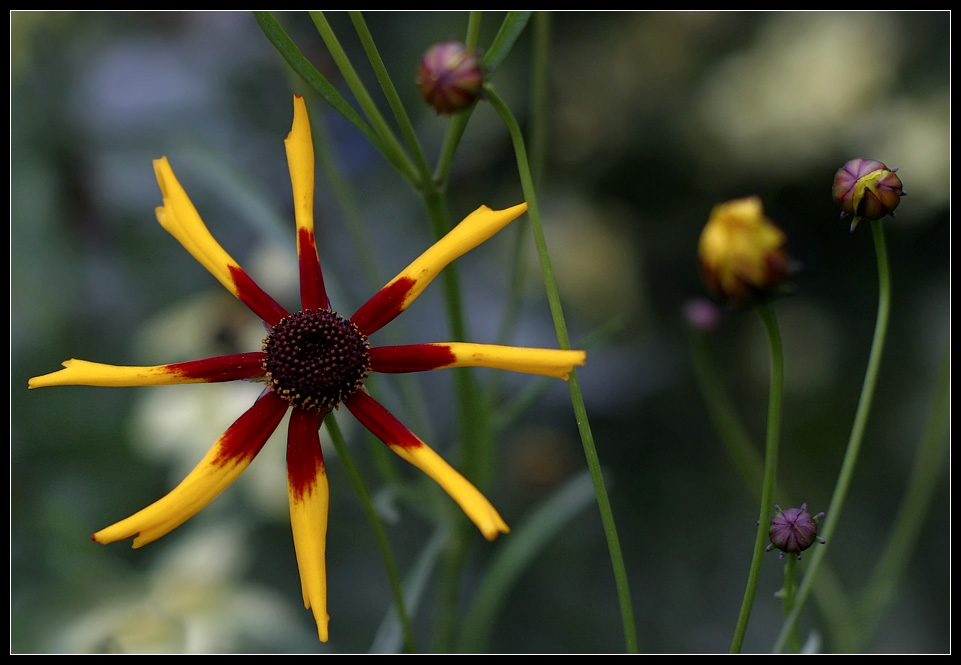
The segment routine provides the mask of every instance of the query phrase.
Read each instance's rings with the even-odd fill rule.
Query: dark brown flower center
[[[286,317],[276,324],[264,341],[263,349],[266,354],[264,369],[274,391],[293,405],[303,408],[329,411],[360,388],[370,369],[369,344],[367,339],[353,323],[330,310],[303,310]]]

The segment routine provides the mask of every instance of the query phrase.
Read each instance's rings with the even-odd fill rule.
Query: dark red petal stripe
[[[304,493],[313,488],[317,475],[324,473],[324,462],[319,437],[319,428],[322,415],[318,410],[308,410],[295,407],[292,411],[288,429],[287,462],[288,485],[296,500],[303,499]]]
[[[415,280],[408,277],[403,277],[381,289],[349,319],[358,326],[363,334],[369,336],[391,321],[403,311],[403,302],[415,284]]]
[[[414,345],[374,347],[369,350],[372,371],[383,373],[403,373],[432,370],[450,365],[456,361],[456,357],[448,345],[416,344]]]
[[[301,300],[303,309],[308,310],[329,309],[329,301],[324,284],[321,267],[317,253],[314,234],[306,229],[299,229],[298,234],[298,244]]]
[[[258,286],[242,269],[232,266],[228,266],[233,280],[238,290],[238,298],[269,326],[273,327],[284,317],[288,316],[288,312],[269,295]]]
[[[343,402],[362,425],[383,442],[390,446],[396,445],[405,448],[416,448],[425,444],[418,438],[388,411],[363,390],[359,390]]]
[[[252,458],[258,454],[269,437],[280,423],[288,407],[289,403],[270,390],[261,396],[250,409],[234,422],[219,440],[220,452],[216,462],[222,465],[235,462],[239,459]]]
[[[209,382],[220,382],[250,379],[264,374],[263,364],[265,356],[264,352],[251,352],[240,354],[228,355],[193,361],[172,364],[168,366],[170,371],[185,377],[200,379]]]

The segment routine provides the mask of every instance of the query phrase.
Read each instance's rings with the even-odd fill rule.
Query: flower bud
[[[743,304],[772,293],[787,277],[789,261],[784,249],[785,235],[764,216],[761,200],[756,196],[732,201],[715,206],[699,240],[699,258],[702,271],[708,286],[718,298],[736,304]]]
[[[449,41],[432,46],[423,56],[417,73],[416,82],[425,101],[440,114],[451,114],[469,107],[480,95],[485,72],[476,54],[459,42]]]
[[[775,503],[776,513],[770,524],[769,535],[772,545],[767,547],[765,551],[770,551],[775,547],[783,552],[778,558],[783,558],[783,553],[791,553],[796,554],[799,561],[801,557],[800,552],[806,550],[818,539],[823,545],[827,542],[822,538],[818,538],[818,520],[823,517],[825,513],[821,512],[812,517],[807,511],[806,503],[799,508],[789,508],[782,511]]]
[[[846,163],[835,175],[832,191],[834,200],[842,211],[842,219],[847,215],[853,216],[851,228],[852,233],[860,219],[875,220],[889,214],[893,217],[902,196],[906,195],[902,188],[902,182],[895,173],[896,169],[889,169],[882,162],[875,160],[855,159]]]
[[[686,321],[692,330],[703,333],[710,333],[715,331],[719,327],[721,320],[721,313],[717,305],[713,302],[704,298],[696,298],[688,301],[682,308],[682,312]]]

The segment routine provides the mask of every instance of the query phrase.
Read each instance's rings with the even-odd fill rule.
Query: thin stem
[[[729,396],[722,383],[708,345],[707,335],[698,331],[692,331],[689,338],[692,359],[696,377],[714,428],[729,458],[746,484],[755,494],[762,485],[764,466],[749,435],[739,417]]]
[[[539,11],[534,14],[532,68],[534,72],[531,96],[532,119],[531,123],[531,168],[535,185],[539,188],[543,183],[548,151],[548,134],[550,126],[551,96],[551,85],[550,66],[552,62],[551,39],[552,29],[551,12]]]
[[[826,514],[822,537],[826,539],[827,545],[817,548],[807,572],[799,588],[796,606],[783,625],[773,649],[775,653],[781,652],[800,615],[815,580],[818,570],[832,543],[832,536],[838,524],[860,450],[878,376],[889,319],[891,290],[889,265],[881,220],[872,220],[871,225],[877,257],[879,286],[879,302],[875,330],[864,381],[848,445],[829,508]]]
[[[496,69],[505,58],[526,26],[532,12],[512,11],[507,13],[503,22],[489,49],[482,59],[483,64],[492,70]]]
[[[782,600],[784,615],[788,616],[793,608],[796,590],[795,577],[797,558],[792,554],[788,554],[785,565],[784,578],[784,585],[782,591]],[[800,653],[800,635],[796,628],[792,633],[790,640],[792,653]]]
[[[347,445],[332,413],[325,418],[325,425],[350,481],[359,498],[383,558],[395,606],[404,636],[405,650],[410,653],[416,653],[417,649],[412,627],[405,605],[403,591],[395,560],[391,551],[387,535],[376,509],[357,468],[350,457]]]
[[[456,152],[469,120],[478,105],[474,105],[452,116],[443,140],[437,163],[434,170],[434,181],[441,190],[445,189],[452,169]],[[479,38],[482,13],[474,10],[469,16],[465,46],[470,50],[476,50]],[[514,17],[509,13],[503,22],[514,21]],[[500,31],[504,30],[503,23]],[[502,54],[506,56],[506,50]]]
[[[939,372],[927,422],[902,502],[890,531],[890,537],[859,601],[859,607],[866,623],[849,650],[860,650],[862,642],[870,637],[883,615],[883,611],[893,600],[910,561],[910,555],[917,543],[935,492],[947,474],[944,458],[948,451],[950,418],[950,348],[947,349]]]
[[[369,94],[322,12],[310,11],[310,15],[346,83],[351,90],[381,140],[380,148],[391,163],[397,168],[401,175],[416,187],[422,185],[417,169],[410,160]]]
[[[608,545],[620,606],[626,647],[629,652],[637,653],[638,649],[634,619],[626,570],[613,515],[583,398],[576,372],[572,371],[568,382],[572,404],[592,481]],[[488,84],[486,90],[491,104],[501,117],[511,135],[524,195],[528,204],[528,213],[545,283],[545,287],[560,348],[571,349],[570,341],[561,305],[559,293],[539,213],[539,208],[522,133],[516,120],[507,105]]]
[[[464,45],[470,50],[476,49],[479,40],[482,15],[482,12],[474,10],[469,13],[467,32],[465,38]]]
[[[758,585],[773,506],[780,432],[784,371],[783,366],[783,351],[779,329],[773,308],[769,302],[765,302],[758,306],[757,310],[762,319],[769,339],[771,368],[769,403],[765,453],[765,463],[757,530],[749,575],[731,647],[730,653],[740,653],[749,621]]]
[[[690,335],[691,351],[696,377],[713,425],[723,446],[746,486],[753,495],[760,496],[764,467],[763,462],[721,382],[713,355],[708,344],[708,335],[693,330]],[[835,642],[856,632],[853,608],[840,580],[829,565],[825,564],[822,570],[820,581],[813,589],[814,598],[824,618],[829,637]],[[778,494],[782,503],[789,505],[800,505],[799,501],[790,499],[782,488]]]
[[[319,71],[310,63],[272,15],[265,11],[258,11],[253,13],[259,25],[269,40],[294,71],[299,76],[329,105],[354,126],[379,150],[386,154],[383,143],[371,127],[350,105]]]
[[[353,183],[345,175],[331,137],[325,110],[321,107],[310,113],[312,121],[312,136],[316,147],[315,152],[317,165],[327,189],[339,208],[347,232],[354,247],[356,256],[366,283],[365,291],[375,291],[384,284],[384,278],[368,235],[364,231],[363,217]],[[349,295],[359,296],[359,294],[351,293]]]
[[[420,182],[425,186],[432,186],[430,168],[409,118],[383,61],[378,51],[361,12],[351,11],[349,15],[370,62],[393,113],[402,136],[420,174]]]
[[[529,127],[531,138],[530,158],[532,177],[535,189],[540,189],[543,182],[548,148],[548,136],[550,124],[550,95],[551,29],[550,12],[539,11],[534,14],[533,31],[534,44],[531,66],[532,71],[531,102],[532,112]],[[508,291],[503,316],[497,338],[499,344],[508,344],[513,337],[518,324],[524,300],[524,286],[527,281],[530,261],[527,250],[526,238],[523,226],[518,225],[511,230],[511,248],[507,262],[509,278]],[[489,393],[494,401],[505,379],[502,373],[489,384]]]

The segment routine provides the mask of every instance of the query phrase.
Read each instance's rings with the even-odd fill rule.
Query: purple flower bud
[[[719,327],[721,320],[721,312],[717,305],[709,300],[702,298],[692,299],[685,303],[682,310],[685,318],[690,327],[697,331],[705,333],[710,333],[714,331]]]
[[[875,160],[855,159],[846,163],[835,175],[832,191],[834,200],[842,211],[842,220],[847,214],[854,217],[851,227],[852,232],[861,219],[875,220],[889,214],[893,216],[902,196],[906,195],[902,188],[901,180],[895,173],[896,169],[889,169],[882,162]]]
[[[776,513],[770,524],[769,535],[772,545],[767,547],[766,552],[775,547],[783,552],[779,557],[783,559],[783,553],[792,553],[797,555],[797,560],[801,559],[800,552],[807,550],[817,539],[824,545],[825,539],[817,537],[818,527],[817,521],[826,513],[821,512],[812,517],[807,511],[807,504],[803,503],[800,508],[789,508],[782,511],[779,506],[775,504]]]
[[[417,73],[416,82],[425,101],[440,114],[450,114],[468,108],[480,96],[485,72],[476,54],[468,49],[465,45],[455,41],[449,41],[432,46],[423,56]]]

